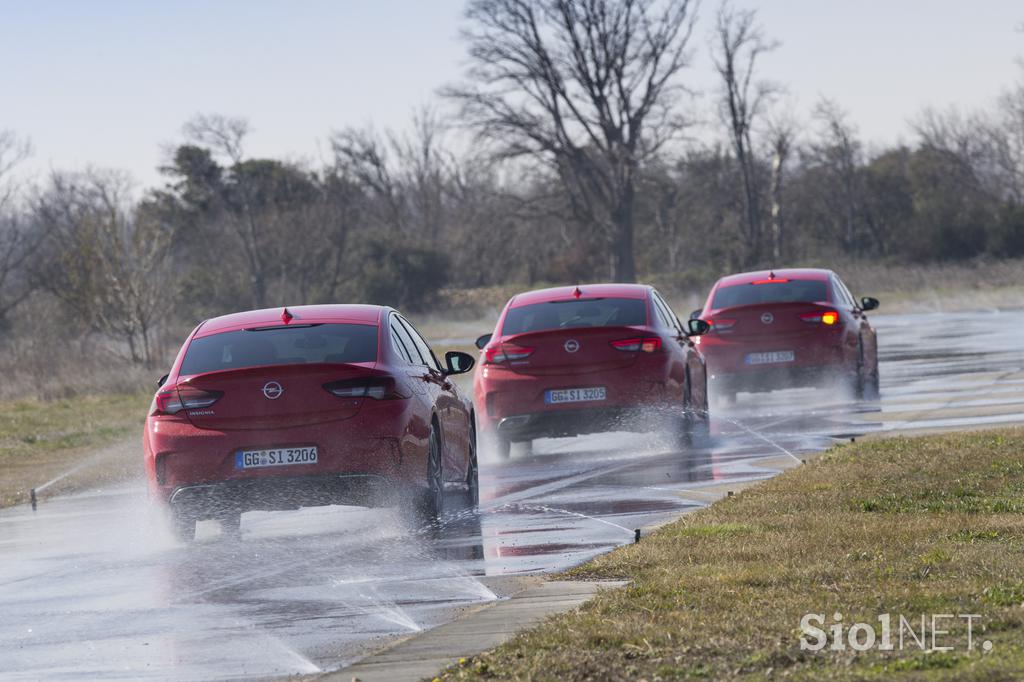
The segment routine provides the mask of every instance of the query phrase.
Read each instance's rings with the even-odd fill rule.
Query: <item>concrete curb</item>
[[[616,588],[628,584],[624,581],[579,582],[573,581],[549,581],[522,591],[508,599],[494,602],[453,621],[404,640],[343,669],[312,678],[326,682],[406,682],[413,682],[432,677],[461,658],[475,655],[499,645],[525,629],[530,628],[550,616],[571,611],[587,601],[603,588]]]

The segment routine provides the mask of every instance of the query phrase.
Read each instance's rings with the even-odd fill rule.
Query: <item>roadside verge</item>
[[[571,579],[631,580],[627,588],[602,591],[576,611],[551,618],[501,646],[446,670],[446,679],[612,679],[759,678],[775,675],[801,679],[879,679],[902,675],[918,679],[1019,679],[1024,672],[1024,563],[1024,429],[917,438],[892,438],[836,447],[811,462],[673,522],[636,545],[624,547],[567,573]],[[802,623],[821,629],[821,636],[802,629]]]

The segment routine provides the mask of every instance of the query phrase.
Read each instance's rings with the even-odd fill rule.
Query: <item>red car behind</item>
[[[445,489],[465,489],[472,498],[478,493],[473,412],[448,376],[470,370],[474,359],[465,353],[449,352],[443,367],[418,332],[395,310],[380,306],[324,305],[242,312],[205,321],[188,336],[154,398],[144,429],[145,467],[152,495],[170,506],[177,533],[187,541],[194,536],[196,520],[217,518],[228,533],[237,533],[242,512],[259,509],[270,510],[339,503],[369,505],[400,497],[400,491],[433,516],[442,511]]]
[[[540,290],[516,295],[506,305],[493,332],[476,340],[482,354],[474,378],[474,396],[482,435],[486,435],[503,458],[508,456],[511,442],[530,442],[534,439],[616,430],[646,430],[668,419],[686,435],[706,433],[708,424],[705,364],[692,339],[708,328],[698,319],[684,326],[656,290],[649,286],[629,284],[598,284]]]
[[[711,324],[710,332],[699,339],[700,349],[707,359],[712,387],[729,401],[738,391],[762,391],[799,386],[825,386],[839,381],[849,385],[859,399],[877,396],[879,380],[876,335],[865,313],[878,307],[878,300],[870,298],[855,299],[834,271],[822,269],[787,269],[736,274],[721,278],[713,287],[702,310],[694,311],[693,315]]]

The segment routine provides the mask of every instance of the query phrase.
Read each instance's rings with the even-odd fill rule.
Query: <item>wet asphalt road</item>
[[[505,576],[555,571],[632,541],[633,528],[662,522],[713,501],[731,486],[772,476],[840,440],[872,431],[921,432],[1024,423],[1024,312],[874,316],[881,348],[882,401],[854,404],[836,391],[793,390],[742,396],[733,408],[714,413],[714,440],[708,448],[681,454],[654,436],[613,434],[540,441],[532,454],[481,463],[481,513],[456,513],[439,529],[417,528],[395,511],[336,507],[244,515],[241,541],[222,541],[213,522],[201,525],[197,544],[183,547],[172,541],[162,518],[147,505],[142,483],[47,501],[33,514],[27,507],[0,511],[0,676],[4,679],[222,679],[281,676],[338,669],[395,638],[451,620],[460,609],[502,597]]]

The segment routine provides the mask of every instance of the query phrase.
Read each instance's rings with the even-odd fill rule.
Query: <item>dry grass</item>
[[[132,474],[137,473],[137,464],[141,462],[141,453],[127,461],[117,452],[107,451],[106,447],[126,441],[140,441],[143,422],[150,395],[138,394],[113,394],[98,396],[85,396],[49,402],[30,400],[0,402],[0,508],[28,501],[28,491],[78,466],[76,472],[45,491],[47,495],[85,488],[118,477],[128,466]]]
[[[499,648],[446,672],[446,679],[593,680],[622,679],[842,679],[1011,680],[1024,676],[1024,457],[1024,430],[880,440],[833,449],[817,460],[675,522],[638,544],[602,557],[571,572],[576,578],[628,578],[634,582],[630,588],[603,592],[580,611],[555,618]],[[953,620],[938,644],[955,644],[956,651],[925,653],[916,647],[901,651],[800,651],[800,616],[809,612],[826,614],[826,626],[839,611],[846,625],[862,621],[877,626],[879,613],[902,614],[917,624],[922,613],[982,614],[974,626],[974,651],[967,652],[964,620]],[[987,655],[977,647],[986,639],[995,645]]]

